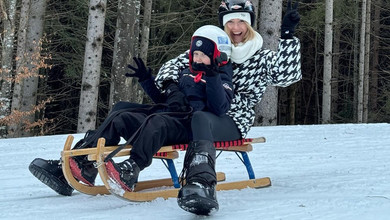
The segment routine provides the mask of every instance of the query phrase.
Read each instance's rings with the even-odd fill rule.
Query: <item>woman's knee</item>
[[[201,111],[196,111],[198,112],[194,112],[192,117],[191,124],[194,125],[198,124],[205,125],[205,123],[209,123],[210,121],[210,114],[212,114],[212,113]]]
[[[211,114],[213,113],[198,111],[193,114],[191,122],[191,128],[193,132],[193,133],[206,132],[206,130],[211,132],[212,127],[212,121]]]

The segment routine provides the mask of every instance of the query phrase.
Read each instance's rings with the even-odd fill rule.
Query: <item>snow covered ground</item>
[[[390,219],[390,124],[354,124],[254,127],[248,137],[263,136],[267,138],[267,143],[254,145],[254,150],[249,155],[257,177],[269,176],[273,182],[271,187],[260,189],[249,189],[217,192],[221,210],[210,217],[199,217],[183,211],[177,206],[176,199],[160,199],[146,203],[130,203],[109,195],[103,196],[90,196],[76,192],[70,197],[60,196],[33,177],[28,170],[29,163],[36,157],[55,159],[59,157],[67,135],[63,135],[10,139],[0,139],[0,219],[160,219],[246,219],[264,219],[303,220],[334,219],[351,220],[372,219],[381,220]],[[248,178],[244,167],[235,154],[223,152],[217,161],[217,171],[225,172],[228,182]],[[141,173],[140,180],[168,177],[169,173],[160,161],[155,160],[152,165]],[[182,152],[179,159],[175,163],[179,173],[184,156]],[[81,134],[75,134],[75,142],[84,136]]]

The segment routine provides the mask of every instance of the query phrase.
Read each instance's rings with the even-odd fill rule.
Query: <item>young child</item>
[[[186,111],[185,107],[191,106],[194,111],[210,111],[217,115],[223,114],[230,108],[229,103],[232,98],[233,93],[232,88],[232,67],[228,60],[231,54],[231,44],[229,40],[220,28],[210,25],[206,25],[196,30],[193,35],[189,55],[189,67],[180,72],[178,76],[170,79],[165,82],[163,87],[166,93],[160,93],[154,82],[154,77],[152,77],[151,70],[146,68],[141,58],[133,58],[138,68],[130,65],[128,67],[136,72],[132,74],[127,73],[126,76],[133,77],[138,77],[139,82],[145,91],[155,103],[168,103],[172,110],[177,111]],[[171,92],[178,90],[182,92],[180,96],[176,95],[176,99],[169,99]],[[218,75],[221,77],[214,77],[212,77]]]

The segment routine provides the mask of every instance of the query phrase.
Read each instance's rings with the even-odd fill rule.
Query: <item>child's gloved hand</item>
[[[135,67],[129,64],[128,67],[130,69],[134,71],[134,73],[126,73],[125,76],[128,77],[137,77],[139,82],[141,82],[152,78],[151,69],[152,68],[146,68],[146,67],[142,59],[141,58],[133,57],[133,59],[135,62],[138,68]]]
[[[209,64],[211,65],[206,65],[202,63],[199,63],[193,62],[192,67],[193,70],[197,71],[201,71],[205,72],[206,76],[214,76],[218,74],[218,67],[217,65]]]
[[[177,84],[173,82],[169,82],[164,87],[166,91],[165,93],[167,98],[166,103],[167,103],[170,110],[170,111],[177,112],[184,112],[189,110],[189,103],[184,93],[180,91]]]

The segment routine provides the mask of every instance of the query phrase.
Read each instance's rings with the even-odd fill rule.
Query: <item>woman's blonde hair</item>
[[[245,23],[247,27],[247,31],[243,39],[242,43],[246,43],[246,42],[255,38],[255,31],[251,26],[250,24],[245,21]],[[233,45],[234,44],[236,47],[238,43],[234,42],[232,36],[231,37],[231,33],[228,29],[226,24],[224,28],[225,31],[228,35]]]

